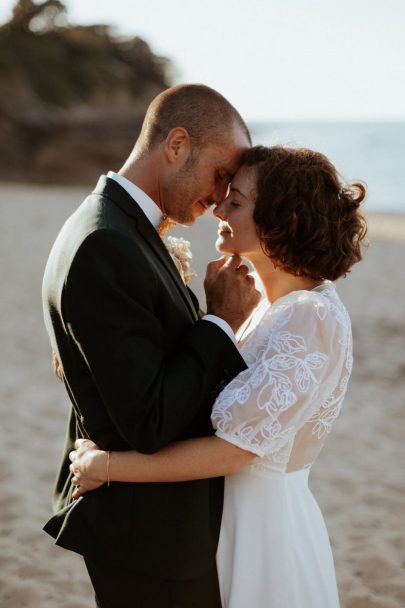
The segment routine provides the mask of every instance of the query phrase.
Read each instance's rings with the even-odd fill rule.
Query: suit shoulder
[[[131,266],[133,262],[138,265],[142,263],[143,256],[139,256],[137,242],[128,234],[111,225],[97,226],[91,231],[84,235],[72,259],[72,265],[79,261],[86,259],[91,260],[99,264],[116,265],[121,264],[125,259],[125,266]],[[120,270],[125,272],[125,267]]]
[[[97,193],[92,193],[86,198],[71,217],[71,219],[74,224],[80,223],[88,233],[101,229],[114,229],[123,232],[130,232],[136,227],[136,222],[126,214],[109,198]]]

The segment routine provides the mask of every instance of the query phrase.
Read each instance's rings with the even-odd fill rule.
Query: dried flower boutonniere
[[[190,242],[181,237],[174,237],[170,236],[165,239],[166,247],[171,255],[179,262],[184,280],[186,284],[194,277],[197,276],[194,270],[191,269],[190,264],[192,257],[190,246]]]

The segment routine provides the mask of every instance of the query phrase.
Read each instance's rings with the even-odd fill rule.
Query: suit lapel
[[[131,216],[135,220],[139,234],[150,248],[153,253],[159,260],[171,277],[174,283],[190,312],[194,320],[197,320],[196,310],[188,290],[165,245],[148,219],[139,206],[119,184],[113,180],[105,176],[101,176],[94,192],[109,199],[120,207],[126,214]]]
[[[197,319],[194,305],[187,289],[179,272],[164,243],[141,210],[143,217],[139,217],[137,224],[138,230],[140,234],[153,252],[159,259],[172,278],[176,286],[188,307],[194,319]]]

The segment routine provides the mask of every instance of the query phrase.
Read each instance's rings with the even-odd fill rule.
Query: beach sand
[[[370,215],[370,246],[365,258],[337,287],[352,316],[354,337],[354,371],[342,413],[310,477],[310,484],[324,514],[333,545],[342,608],[399,608],[405,606],[405,479],[403,471],[405,452],[404,430],[405,404],[405,216]],[[3,287],[1,297],[1,423],[0,428],[1,452],[0,604],[2,608],[83,608],[95,606],[81,557],[54,546],[41,527],[51,514],[50,497],[63,443],[68,409],[68,400],[61,385],[52,375],[48,340],[43,326],[41,304],[41,279],[48,253],[61,224],[87,193],[85,189],[10,185],[2,184],[0,188],[1,237],[0,267]],[[209,217],[200,220],[196,228],[181,233],[191,240],[198,276],[191,284],[200,295],[206,260],[218,256],[211,244],[215,241],[216,222]]]

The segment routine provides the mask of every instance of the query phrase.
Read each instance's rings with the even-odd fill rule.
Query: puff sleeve
[[[259,456],[270,456],[285,446],[295,434],[319,409],[333,394],[340,381],[347,354],[347,338],[344,327],[337,317],[336,311],[322,295],[316,292],[295,292],[273,304],[256,330],[254,354],[247,358],[250,366],[233,379],[217,398],[212,413],[212,422],[218,436]]]

